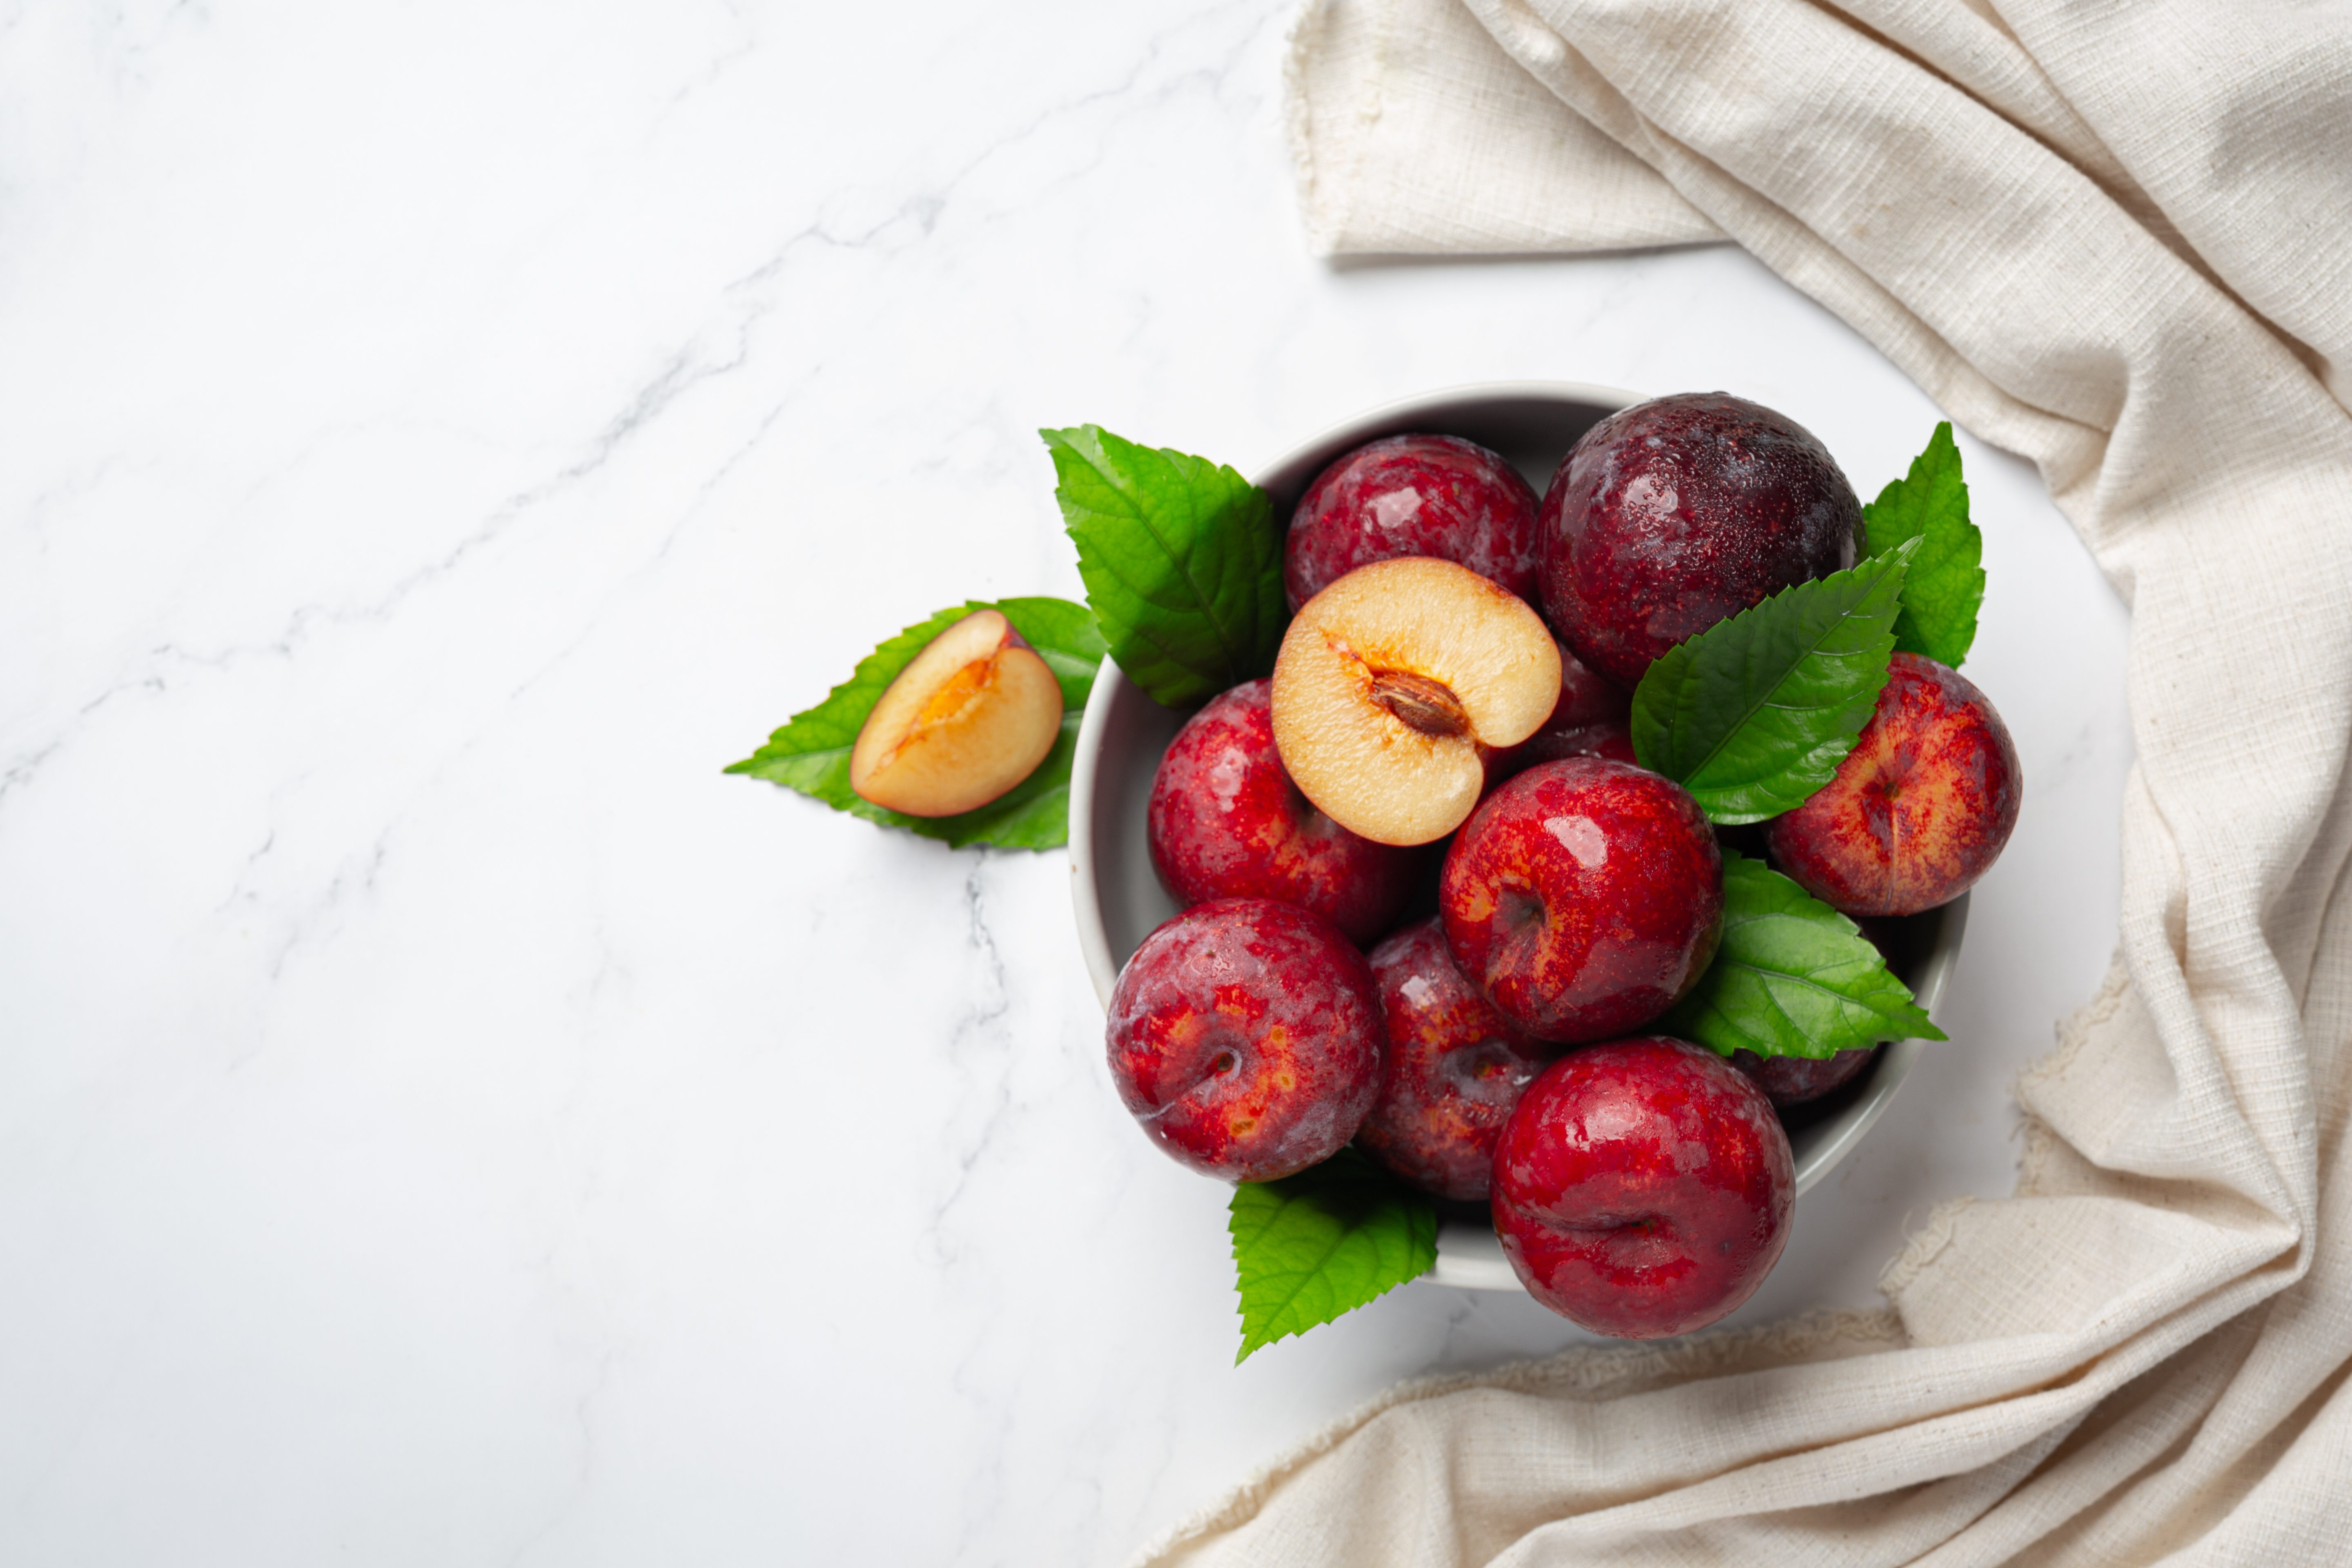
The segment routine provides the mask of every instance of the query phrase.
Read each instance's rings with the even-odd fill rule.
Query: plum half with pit
[[[1284,766],[1308,799],[1350,831],[1381,843],[1409,847],[1442,839],[1470,815],[1485,788],[1488,754],[1527,741],[1556,708],[1562,691],[1558,646],[1531,605],[1465,566],[1430,557],[1406,557],[1360,566],[1316,595],[1291,622],[1284,636],[1272,679],[1273,728]]]
[[[1265,1181],[1292,1174],[1328,1157],[1353,1138],[1379,1091],[1382,1025],[1375,983],[1366,959],[1328,921],[1295,906],[1261,898],[1215,900],[1177,915],[1146,938],[1120,973],[1109,1006],[1106,1046],[1111,1075],[1124,1104],[1163,1152],[1195,1171],[1231,1181]]]
[[[1789,586],[1854,565],[1861,535],[1861,505],[1850,483],[1819,439],[1772,409],[1719,392],[1664,396],[1614,414],[1590,429],[1563,459],[1549,488],[1541,511],[1543,608],[1554,629],[1578,658],[1630,692],[1660,653]]]
[[[1537,496],[1525,479],[1503,458],[1473,441],[1444,435],[1410,434],[1380,438],[1342,456],[1318,474],[1294,511],[1285,545],[1285,589],[1293,612],[1347,573],[1375,561],[1418,554],[1453,561],[1532,604],[1538,591]]]

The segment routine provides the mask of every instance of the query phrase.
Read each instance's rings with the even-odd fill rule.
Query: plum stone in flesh
[[[1561,462],[1544,500],[1541,520],[1543,607],[1553,628],[1579,658],[1630,691],[1660,653],[1790,585],[1853,566],[1861,533],[1861,503],[1821,441],[1774,410],[1719,392],[1666,396],[1615,414],[1590,429]]]

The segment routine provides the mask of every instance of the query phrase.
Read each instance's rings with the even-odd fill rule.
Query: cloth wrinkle
[[[1890,1308],[1404,1384],[1332,1425],[1157,1542],[1139,1561],[1157,1564],[1788,1563],[2279,1564],[2341,1561],[2352,1534],[2352,15],[2339,6],[2234,8],[2147,0],[1311,0],[1294,36],[1288,79],[1303,222],[1332,255],[1555,254],[1732,239],[1864,335],[1979,439],[2028,458],[2132,615],[2127,678],[2136,758],[2124,792],[2121,931],[2107,976],[2015,1084],[2020,1148],[2013,1195],[1940,1203],[1881,1273]]]

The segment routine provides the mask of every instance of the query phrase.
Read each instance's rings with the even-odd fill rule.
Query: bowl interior
[[[1097,994],[1107,1007],[1119,968],[1151,931],[1179,911],[1151,867],[1146,836],[1146,803],[1160,759],[1189,714],[1162,708],[1107,662],[1084,714],[1074,764],[1070,809],[1071,870],[1079,939]],[[1293,449],[1255,477],[1284,522],[1309,482],[1336,457],[1379,436],[1413,432],[1448,433],[1484,444],[1509,459],[1541,494],[1561,456],[1598,419],[1640,400],[1639,395],[1578,384],[1525,383],[1454,389],[1385,405],[1331,428]],[[1887,1045],[1867,1073],[1832,1096],[1786,1113],[1800,1194],[1821,1180],[1876,1121],[1916,1060],[1923,1043],[1908,1039]],[[1931,1014],[1940,999],[1965,928],[1968,899],[1897,923],[1889,960]],[[1434,1281],[1475,1289],[1521,1289],[1483,1213],[1466,1207],[1442,1218]]]

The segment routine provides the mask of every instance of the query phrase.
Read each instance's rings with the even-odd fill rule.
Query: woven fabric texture
[[[1564,252],[1729,237],[1857,328],[1979,438],[2028,457],[2132,611],[2128,686],[2137,757],[2125,804],[2123,914],[2116,971],[2019,1088],[2029,1150],[2016,1195],[1940,1209],[1883,1277],[1892,1308],[1403,1387],[1342,1421],[1147,1551],[1151,1564],[1938,1564],[2317,1563],[2352,1561],[2352,1154],[2343,1136],[2352,1097],[2352,801],[2343,779],[2352,714],[2352,11],[2341,4],[2227,6],[2160,0],[1311,0],[1293,37],[1291,121],[1309,239],[1328,253]]]

